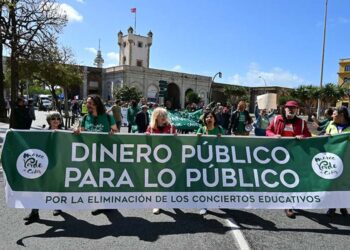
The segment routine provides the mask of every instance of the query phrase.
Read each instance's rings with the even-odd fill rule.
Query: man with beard
[[[311,137],[311,134],[308,129],[306,121],[302,120],[301,118],[297,117],[298,109],[298,102],[291,100],[286,103],[283,110],[282,115],[278,115],[274,117],[274,118],[270,123],[266,130],[266,135],[276,137],[296,137],[297,139],[301,139],[307,137]],[[293,219],[295,218],[295,212],[291,209],[285,209],[286,216]]]
[[[87,99],[87,108],[88,114],[83,117],[82,121],[80,126],[76,132],[84,131],[97,132],[108,132],[112,134],[118,131],[114,118],[114,117],[106,113],[106,110],[101,99],[98,95],[90,95]]]

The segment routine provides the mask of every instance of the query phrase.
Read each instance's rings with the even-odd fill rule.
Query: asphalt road
[[[3,174],[0,170],[0,249],[124,249],[278,249],[350,249],[350,217],[344,217],[338,214],[335,218],[331,219],[324,215],[324,210],[299,210],[296,219],[288,219],[281,210],[237,210],[233,209],[215,210],[210,211],[205,217],[200,216],[197,210],[167,210],[159,215],[153,215],[150,209],[132,209],[114,210],[108,213],[92,216],[89,211],[66,211],[60,216],[54,217],[51,211],[40,211],[40,221],[26,226],[23,218],[28,214],[29,210],[6,208]],[[37,124],[32,125],[38,128],[44,123],[45,114],[40,114]]]

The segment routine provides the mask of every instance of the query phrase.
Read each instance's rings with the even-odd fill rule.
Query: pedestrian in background
[[[139,111],[137,104],[138,103],[134,100],[133,99],[130,103],[130,104],[127,111],[128,130],[128,133],[131,133],[132,131],[132,127],[136,125],[136,116]]]
[[[7,100],[6,98],[5,103],[6,116],[9,116],[10,114],[10,103],[8,99]]]
[[[138,112],[135,119],[135,122],[138,128],[138,133],[145,133],[147,128],[149,124],[149,120],[148,107],[147,105],[143,105],[141,108],[141,111]]]
[[[228,131],[229,135],[231,132],[236,135],[241,135],[248,136],[250,132],[253,121],[249,114],[249,113],[246,109],[246,102],[242,100],[238,103],[237,108],[238,109],[234,111],[231,116]]]
[[[28,103],[27,108],[28,106],[28,117],[29,115],[28,124],[27,126],[30,130],[33,120],[36,120],[35,111],[34,107],[33,100],[29,100]]]
[[[325,134],[327,128],[330,123],[333,119],[333,110],[332,108],[328,108],[327,110],[326,108],[324,115],[324,119],[321,121],[320,121],[317,119],[315,114],[313,114],[311,118],[312,118],[313,122],[313,126],[317,128],[317,131],[320,131],[319,135],[321,135]]]
[[[122,114],[120,104],[121,101],[120,100],[116,100],[114,105],[108,110],[107,109],[107,113],[112,112],[114,118],[116,122],[116,125],[119,131],[120,131],[123,117]]]
[[[83,116],[87,114],[88,113],[86,100],[84,100],[81,107],[81,116]]]
[[[274,116],[274,112],[267,113],[267,109],[261,109],[261,111],[258,107],[258,104],[256,103],[254,111],[255,116],[256,120],[254,124],[255,129],[254,131],[256,136],[266,136],[266,129],[268,126],[270,122],[270,119]]]
[[[30,129],[29,125],[30,123],[29,111],[28,107],[25,106],[24,98],[22,97],[18,97],[13,111],[11,111],[10,128],[17,129]]]

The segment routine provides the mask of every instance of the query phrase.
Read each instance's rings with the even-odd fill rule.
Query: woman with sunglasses
[[[61,116],[58,112],[54,112],[47,115],[46,119],[49,126],[48,130],[59,130],[63,128],[63,124]],[[39,220],[39,209],[32,209],[29,215],[24,218],[27,222],[26,224],[29,224],[38,220]],[[57,216],[61,214],[63,212],[60,210],[54,210],[53,213],[54,216]]]

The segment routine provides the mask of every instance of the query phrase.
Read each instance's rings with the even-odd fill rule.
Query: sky
[[[70,21],[60,35],[60,43],[73,49],[77,64],[92,66],[98,47],[99,39],[101,39],[101,49],[105,67],[119,65],[119,48],[117,42],[117,32],[122,31],[125,35],[130,26],[134,27],[135,14],[131,13],[131,8],[136,8],[136,34],[146,36],[149,31],[153,31],[153,43],[151,49],[150,64],[151,68],[203,75],[212,77],[218,72],[222,72],[222,78],[215,77],[215,82],[253,86],[275,86],[296,87],[302,85],[320,85],[322,49],[325,7],[325,0],[157,0],[58,0]],[[329,0],[324,67],[323,83],[337,83],[340,58],[350,58],[350,0]]]

